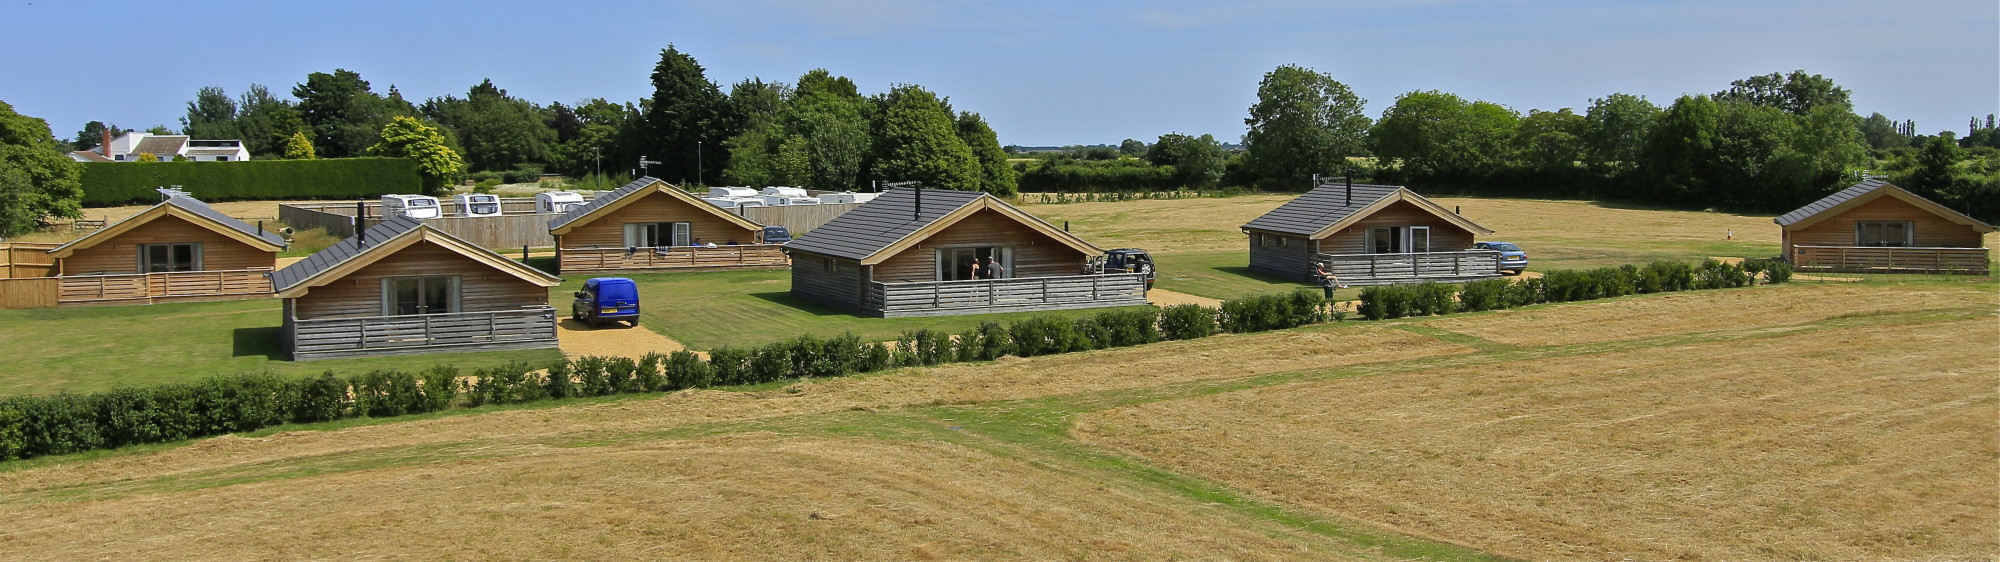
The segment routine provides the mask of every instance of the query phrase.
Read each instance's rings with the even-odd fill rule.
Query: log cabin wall
[[[1265,232],[1254,231],[1249,235],[1250,247],[1249,269],[1256,272],[1297,280],[1310,280],[1312,276],[1311,260],[1315,253],[1313,246],[1305,237]]]
[[[418,242],[327,285],[312,288],[304,295],[294,299],[296,318],[305,319],[382,315],[383,278],[400,276],[459,275],[460,312],[509,311],[524,306],[549,304],[548,289],[526,281],[481,262],[429,242]]]
[[[1081,274],[1088,256],[1079,251],[994,210],[984,208],[876,265],[873,272],[873,282],[937,281],[937,248],[990,246],[1013,248],[1013,270],[1007,273],[1013,278]]]
[[[1407,201],[1398,201],[1320,240],[1318,252],[1330,254],[1363,254],[1368,252],[1365,246],[1367,228],[1379,226],[1430,226],[1430,252],[1458,251],[1468,249],[1474,241],[1473,233],[1446,219]]]
[[[794,255],[791,271],[792,285],[791,292],[795,295],[828,306],[845,310],[859,309],[864,282],[862,266],[856,261],[804,253]]]
[[[201,269],[213,271],[275,267],[277,252],[248,244],[177,216],[164,215],[93,246],[73,253],[70,257],[62,260],[60,271],[67,275],[98,273],[139,273],[139,244],[201,243]]]
[[[1786,228],[1784,234],[1784,255],[1791,256],[1793,245],[1840,246],[1856,246],[1856,221],[1907,221],[1913,223],[1912,235],[1914,247],[1980,247],[1983,242],[1981,234],[1969,226],[1950,221],[1936,214],[1892,196],[1883,195],[1836,215],[1799,229]]]
[[[584,224],[575,224],[569,233],[558,236],[556,242],[559,247],[572,248],[596,247],[603,248],[625,248],[624,225],[628,223],[661,223],[684,222],[690,223],[690,237],[721,245],[733,240],[741,244],[756,244],[759,231],[743,227],[706,210],[695,207],[707,203],[690,203],[659,192],[634,196],[642,198]]]

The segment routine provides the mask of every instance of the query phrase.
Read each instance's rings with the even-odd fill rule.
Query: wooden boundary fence
[[[59,244],[41,243],[0,243],[0,278],[9,279],[47,277],[55,275],[53,258],[46,253],[60,246]]]

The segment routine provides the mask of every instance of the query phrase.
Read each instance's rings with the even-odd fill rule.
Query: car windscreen
[[[1487,243],[1487,246],[1491,249],[1505,252],[1520,251],[1520,248],[1510,243]]]

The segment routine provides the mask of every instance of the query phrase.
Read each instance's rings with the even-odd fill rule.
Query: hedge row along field
[[[456,367],[438,366],[421,372],[374,371],[350,379],[329,374],[290,380],[269,373],[216,376],[193,383],[119,389],[101,393],[0,397],[0,461],[243,432],[290,423],[311,423],[362,417],[380,418],[491,405],[765,383],[794,379],[836,377],[907,367],[990,360],[1009,355],[1027,357],[1200,338],[1220,333],[1248,333],[1345,320],[1346,315],[1314,289],[1257,295],[1223,302],[1220,310],[1192,304],[1153,309],[1114,310],[1083,318],[1033,317],[1005,325],[989,322],[956,334],[930,330],[906,332],[889,344],[869,343],[851,334],[829,338],[807,335],[755,347],[720,347],[705,360],[688,350],[631,358],[586,356],[540,369],[521,363],[474,371],[465,379]],[[1479,281],[1462,287],[1435,284],[1368,288],[1362,294],[1361,313],[1371,319],[1489,309],[1639,293],[1747,286],[1759,270],[1773,283],[1787,279],[1790,269],[1782,264],[1753,264],[1748,268],[1712,262],[1700,266],[1663,262],[1649,266],[1549,272],[1544,279]]]
[[[1639,294],[1742,287],[1752,285],[1761,273],[1767,285],[1789,281],[1792,269],[1789,264],[1772,260],[1748,260],[1740,266],[1709,260],[1699,266],[1678,262],[1656,262],[1643,267],[1629,265],[1588,270],[1552,270],[1539,278],[1518,280],[1492,279],[1453,285],[1433,283],[1368,287],[1361,292],[1358,312],[1365,318],[1372,320],[1504,309],[1536,304],[1580,301]]]
[[[421,190],[415,161],[399,158],[349,158],[309,160],[256,160],[240,162],[155,162],[83,163],[81,180],[85,206],[108,206],[157,201],[156,187],[179,185],[203,201],[302,199],[372,199],[384,194],[417,193]]]

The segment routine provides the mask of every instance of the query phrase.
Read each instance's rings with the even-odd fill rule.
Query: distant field
[[[1808,284],[1634,297],[1451,317],[1347,323],[1110,350],[760,386],[301,427],[119,451],[0,464],[1,559],[287,557],[834,559],[1101,558],[1128,559],[1808,559],[1985,558],[2000,546],[2000,371],[1991,345],[2000,339],[2000,286],[1989,280],[1871,280],[1858,284]]]

